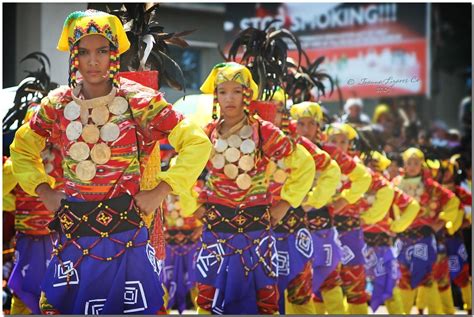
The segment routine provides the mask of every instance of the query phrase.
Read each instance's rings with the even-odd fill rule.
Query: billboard
[[[300,40],[302,47],[312,60],[322,55],[327,57],[321,67],[337,80],[344,99],[349,97],[374,98],[408,95],[429,95],[430,84],[429,67],[430,60],[429,53],[429,4],[419,3],[292,3],[228,3],[224,28],[226,36],[226,48],[240,31],[248,27],[263,29],[274,19],[280,20],[274,26],[278,28],[285,27],[294,33]],[[294,47],[290,47],[290,56],[297,57]],[[336,100],[336,93],[324,100]]]

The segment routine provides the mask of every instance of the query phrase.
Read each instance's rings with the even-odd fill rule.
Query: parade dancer
[[[388,182],[379,175],[371,173],[364,165],[363,167],[370,175],[369,189],[361,197],[352,203],[347,204],[337,212],[335,212],[334,223],[338,230],[343,250],[343,254],[341,272],[342,286],[348,302],[348,312],[352,314],[368,314],[368,295],[366,291],[365,257],[366,253],[366,246],[361,225],[361,220],[366,223],[373,223],[383,219],[387,212],[393,197],[393,191],[390,187]],[[353,146],[353,142],[357,138],[357,134],[356,130],[346,123],[332,123],[326,130],[328,141],[334,144],[343,152],[354,157],[355,161],[362,165],[361,160],[350,150]],[[343,189],[350,185],[343,181],[341,185]]]
[[[8,282],[8,286],[13,292],[11,314],[40,314],[39,301],[41,292],[40,285],[51,257],[55,235],[51,233],[47,226],[49,222],[53,219],[54,213],[48,210],[40,200],[27,194],[19,185],[13,174],[11,159],[7,159],[3,166],[3,196],[10,194],[15,197],[15,264]],[[59,149],[55,143],[48,140],[45,149],[40,153],[45,172],[55,180],[55,190],[62,190],[63,178],[61,164],[62,159]],[[39,105],[34,103],[29,106],[23,123],[27,124]]]
[[[401,154],[404,162],[405,175],[397,178],[392,181],[403,191],[419,202],[421,209],[415,221],[403,232],[397,235],[402,243],[402,248],[398,258],[402,275],[399,284],[404,306],[404,312],[409,315],[414,302],[416,289],[420,286],[424,287],[430,299],[427,303],[429,314],[442,313],[441,300],[437,290],[437,284],[434,279],[432,270],[438,255],[435,234],[444,226],[451,234],[459,228],[459,199],[450,191],[432,179],[429,171],[423,169],[425,158],[424,153],[416,148],[409,148]]]
[[[43,313],[81,314],[156,314],[163,306],[163,291],[159,277],[160,269],[154,250],[148,242],[149,234],[141,215],[152,214],[169,192],[188,195],[210,154],[211,145],[201,129],[173,110],[160,93],[129,80],[118,78],[119,56],[130,47],[122,25],[117,17],[94,10],[72,12],[67,18],[57,48],[70,53],[70,87],[63,86],[50,92],[30,121],[19,129],[11,146],[13,173],[24,190],[32,196],[38,196],[48,209],[56,212],[50,227],[59,232],[59,238],[53,251],[53,257],[43,279],[40,306]],[[168,170],[151,176],[160,183],[154,188],[144,191],[139,185],[151,152],[158,140],[166,137],[178,153],[177,164]],[[48,137],[56,138],[62,151],[65,194],[53,190],[54,180],[46,174],[39,157]],[[77,71],[83,76],[81,81],[78,76]]]
[[[403,232],[415,219],[420,209],[418,202],[406,194],[397,187],[393,187],[394,193],[393,199],[390,203],[390,210],[382,220],[371,224],[363,223],[364,238],[367,244],[367,257],[366,270],[367,276],[373,285],[373,289],[370,301],[370,307],[374,313],[380,305],[385,304],[389,314],[404,314],[402,299],[397,284],[400,277],[400,271],[397,259],[398,253],[398,245],[394,240],[396,237],[396,233]],[[362,156],[368,167],[374,172],[373,179],[383,177],[382,175],[387,169],[391,162],[382,153],[375,151],[372,151]],[[363,213],[361,216],[363,218],[367,215]]]
[[[291,208],[285,216],[274,229],[277,242],[277,248],[280,260],[278,281],[280,296],[280,314],[315,314],[314,305],[311,299],[313,291],[312,285],[313,277],[312,261],[315,255],[313,241],[308,225],[305,212],[315,208],[320,208],[327,204],[335,192],[341,176],[340,168],[332,158],[308,139],[302,136],[295,136],[295,142],[304,146],[313,157],[316,173],[312,188],[302,205],[295,209]],[[273,205],[280,201],[280,191],[287,177],[287,172],[282,161],[276,162],[272,161],[269,165],[267,172],[270,176],[270,189],[273,195]],[[288,123],[288,117],[285,105],[286,98],[283,89],[279,88],[272,97],[272,101],[277,103],[277,116],[275,120],[275,125],[284,130]]]
[[[455,184],[455,175],[460,169],[458,160],[461,156],[457,154],[446,160],[441,161],[436,177],[443,186],[450,190],[459,198],[463,212],[458,214],[465,219],[462,219],[463,225],[453,235],[449,235],[445,228],[436,233],[438,253],[437,260],[433,268],[433,278],[437,282],[438,290],[441,300],[442,309],[444,314],[455,314],[455,309],[452,295],[451,284],[451,280],[460,288],[462,297],[466,310],[470,309],[472,300],[471,297],[471,280],[469,272],[468,254],[467,253],[462,232],[462,228],[470,225],[471,221],[471,215],[470,211],[472,203],[471,193],[462,187]],[[428,299],[425,288],[420,287],[417,294],[416,305],[421,314],[427,305]]]
[[[197,255],[198,285],[199,294],[197,300],[199,313],[235,314],[239,313],[254,314],[278,314],[277,255],[275,238],[271,226],[279,222],[290,207],[297,208],[310,188],[314,174],[314,164],[310,155],[302,146],[297,145],[280,130],[271,123],[247,114],[247,108],[251,100],[256,98],[258,89],[249,70],[244,66],[234,62],[229,62],[216,65],[200,88],[203,93],[214,94],[213,121],[205,129],[214,146],[213,154],[207,166],[208,172],[207,181],[199,196],[199,202],[206,204],[197,210],[196,215],[204,215],[203,222],[202,246]],[[282,159],[290,172],[281,192],[281,200],[277,205],[270,207],[272,196],[268,188],[267,165],[271,159],[278,160]],[[220,118],[216,117],[218,104],[220,108]]]
[[[322,126],[323,115],[320,105],[314,102],[302,102],[291,107],[290,112],[291,116],[296,121],[296,131],[298,135],[306,137],[327,153],[339,165],[342,175],[341,179],[349,186],[342,187],[338,185],[337,196],[332,197],[329,203],[322,201],[314,205],[321,208],[310,210],[307,214],[309,224],[313,238],[314,247],[313,268],[314,272],[313,277],[314,304],[318,315],[326,311],[330,314],[344,314],[345,310],[343,302],[342,280],[340,274],[342,251],[337,231],[333,224],[333,219],[347,204],[356,202],[367,190],[371,181],[371,176],[362,164],[358,163],[351,157],[329,142],[325,142],[325,137],[321,130]],[[319,195],[315,194],[313,198],[317,199]]]

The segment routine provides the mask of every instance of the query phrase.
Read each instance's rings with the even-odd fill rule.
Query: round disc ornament
[[[95,177],[96,173],[96,168],[95,164],[91,161],[90,160],[86,160],[81,162],[77,164],[76,169],[76,174],[78,178],[84,181],[89,181],[93,179]]]
[[[100,132],[96,125],[90,124],[85,125],[82,132],[82,137],[84,141],[90,144],[94,144],[98,142],[100,136]]]
[[[126,99],[122,97],[115,97],[113,101],[109,106],[109,109],[112,114],[116,115],[120,115],[126,112],[128,108],[128,103]]]
[[[111,150],[110,148],[107,144],[103,143],[98,143],[100,144],[95,144],[90,153],[92,161],[97,164],[103,164],[107,163],[110,159],[111,155]]]
[[[70,122],[66,128],[66,135],[68,139],[68,140],[73,141],[77,140],[81,135],[83,130],[82,123],[77,121],[72,121],[74,122]]]
[[[78,118],[79,118],[81,112],[81,108],[76,102],[72,101],[65,106],[64,111],[64,116],[67,120],[72,121],[77,119]]]
[[[86,160],[89,156],[90,152],[88,145],[84,142],[79,142],[72,144],[70,148],[69,149],[69,154],[72,159],[79,162]]]
[[[120,129],[118,125],[114,123],[108,122],[110,123],[107,123],[103,126],[102,127],[100,131],[100,135],[101,139],[107,142],[111,142],[116,140],[119,137],[120,133]]]

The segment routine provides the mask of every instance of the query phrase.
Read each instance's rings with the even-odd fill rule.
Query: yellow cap
[[[423,161],[425,160],[425,158],[424,154],[421,150],[417,148],[412,147],[406,150],[402,153],[402,157],[405,162],[412,157],[415,157]]]
[[[234,81],[241,84],[246,87],[252,89],[253,94],[252,96],[252,100],[257,99],[258,95],[258,87],[252,77],[250,70],[246,67],[240,64],[233,62],[227,62],[218,64],[213,68],[208,76],[202,85],[200,89],[203,93],[208,94],[213,94],[218,85],[222,83],[230,81]]]
[[[306,101],[304,102],[292,105],[290,111],[291,117],[296,120],[298,120],[301,118],[308,117],[313,118],[316,122],[321,122],[323,118],[323,113],[321,107],[318,103]]]
[[[367,156],[364,152],[361,156],[361,159],[365,160],[368,155],[370,159],[371,160],[375,161],[377,166],[378,170],[383,171],[387,169],[391,163],[391,160],[386,157],[385,155],[377,151],[371,151],[369,155],[368,154]]]
[[[336,135],[339,134],[343,134],[350,140],[352,140],[356,138],[358,134],[354,128],[348,124],[344,123],[334,123],[330,124],[325,132],[328,136]]]
[[[377,123],[377,122],[382,114],[385,114],[390,112],[390,108],[385,104],[379,104],[375,109],[373,117],[373,123]]]
[[[129,49],[130,43],[126,35],[126,33],[119,18],[113,15],[103,12],[95,10],[88,10],[84,11],[76,11],[72,13],[66,18],[60,38],[57,45],[57,49],[61,51],[70,51],[75,43],[85,36],[97,34],[103,36],[118,48],[119,55],[123,53]]]

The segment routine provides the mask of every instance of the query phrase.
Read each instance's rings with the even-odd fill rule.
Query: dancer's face
[[[85,82],[91,84],[100,84],[109,80],[110,50],[110,45],[107,39],[100,35],[88,35],[81,39],[78,46],[78,56],[79,64],[78,68]]]
[[[235,81],[229,81],[222,83],[217,86],[217,96],[218,102],[220,106],[220,111],[221,115],[225,118],[232,118],[237,117],[242,115],[244,110],[243,95],[243,86]]]
[[[404,166],[405,172],[408,177],[415,177],[420,175],[421,174],[422,166],[422,161],[418,158],[414,157],[410,157],[409,159],[404,162]]]
[[[330,142],[337,146],[341,151],[346,152],[349,150],[350,142],[346,135],[342,133],[338,134],[332,135],[329,137],[329,142]]]
[[[296,131],[298,135],[303,136],[313,141],[318,141],[317,138],[319,127],[318,123],[312,118],[310,117],[304,117],[299,119],[298,118],[297,124]]]

